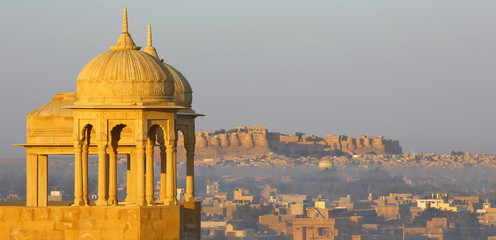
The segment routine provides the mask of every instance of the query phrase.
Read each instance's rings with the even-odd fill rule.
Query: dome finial
[[[133,40],[128,32],[127,10],[126,8],[125,8],[124,7],[123,14],[123,31],[120,36],[115,46],[109,48],[112,50],[139,50],[140,48],[135,45]]]
[[[159,59],[158,55],[155,48],[152,45],[151,25],[149,24],[148,23],[147,40],[147,46],[143,51]]]
[[[152,25],[148,24],[148,29],[147,42],[147,46],[150,47],[152,46],[152,39],[151,30],[151,26]]]
[[[128,9],[124,8],[123,13],[123,32],[127,33],[128,31],[128,27],[127,14],[127,10]]]

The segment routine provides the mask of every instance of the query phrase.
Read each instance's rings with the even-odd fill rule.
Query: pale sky
[[[496,66],[496,1],[419,0],[361,1],[289,1],[285,0],[217,1],[104,1],[1,1],[0,6],[0,44],[3,49],[0,55],[0,110],[2,117],[0,128],[0,158],[23,158],[26,151],[21,147],[11,147],[12,143],[25,143],[26,115],[49,101],[58,92],[75,92],[77,74],[91,59],[114,45],[122,29],[122,8],[128,7],[129,30],[136,44],[145,47],[147,23],[152,25],[154,45],[160,57],[183,73],[192,85],[194,93],[193,106],[196,111],[207,115],[197,120],[197,130],[227,129],[244,125],[265,125],[272,131],[292,134],[298,131],[322,136],[333,132],[355,137],[363,134],[400,140],[404,151],[447,153],[454,150],[495,153],[496,138],[495,113]]]

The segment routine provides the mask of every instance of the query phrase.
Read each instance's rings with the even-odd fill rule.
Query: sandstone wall
[[[182,236],[188,236],[192,239],[200,239],[200,225],[199,221],[200,207],[199,203],[193,206],[150,206],[146,207],[128,206],[115,206],[101,207],[97,206],[81,207],[0,207],[0,239],[110,239],[182,239]]]

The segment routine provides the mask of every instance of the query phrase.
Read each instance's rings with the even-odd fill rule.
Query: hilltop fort
[[[401,154],[402,150],[398,140],[394,140],[386,139],[382,136],[374,137],[363,135],[357,138],[342,135],[328,134],[324,138],[313,135],[307,135],[303,133],[297,133],[292,136],[276,132],[269,132],[265,126],[244,126],[228,130],[206,131],[199,131],[196,136],[196,155],[199,159],[206,158],[220,158],[237,156],[244,157],[265,155],[272,152],[274,153],[292,156],[321,155],[332,155],[381,154]]]

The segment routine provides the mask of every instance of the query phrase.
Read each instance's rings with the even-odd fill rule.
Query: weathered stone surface
[[[126,230],[124,234],[124,239],[129,240],[134,240],[139,239],[139,231],[137,230]]]
[[[106,208],[105,211],[105,219],[120,219],[119,210],[118,208]]]
[[[101,231],[97,230],[80,230],[79,233],[79,239],[82,240],[92,240],[101,239]]]
[[[22,229],[27,230],[36,230],[40,229],[49,230],[55,229],[55,222],[50,220],[34,221],[27,220],[23,220],[22,223]]]
[[[34,209],[22,209],[21,218],[21,220],[32,220],[33,218],[34,213]]]
[[[0,207],[0,211],[7,214],[10,218],[0,219],[0,239],[121,239],[179,239],[187,235],[194,239],[199,239],[201,206],[199,202],[194,203],[180,202],[180,205],[170,206],[147,206],[143,207],[135,206],[80,207]]]
[[[16,219],[14,220],[6,220],[1,222],[0,226],[0,230],[7,230],[15,228],[21,228],[22,226],[22,221],[20,219]]]
[[[20,218],[22,210],[21,208],[4,208],[4,218],[7,222],[8,221],[15,219],[20,220]]]
[[[78,222],[70,221],[55,221],[54,226],[56,230],[63,230],[74,229],[78,229]]]
[[[37,208],[39,209],[34,209],[34,220],[47,220],[49,217],[49,210],[46,208]]]
[[[9,239],[9,230],[4,229],[0,229],[0,239]]]
[[[68,208],[63,211],[63,219],[66,220],[71,221],[75,221],[79,219],[80,215],[80,210],[77,208]]]
[[[49,219],[56,220],[62,220],[63,218],[63,209],[61,208],[47,208],[49,211]]]
[[[124,230],[122,229],[104,229],[101,234],[102,240],[109,240],[120,239],[124,239]]]
[[[79,238],[79,230],[64,230],[64,236],[66,240],[78,240]]]
[[[130,220],[138,220],[139,213],[139,209],[119,209],[119,216],[121,219]]]

